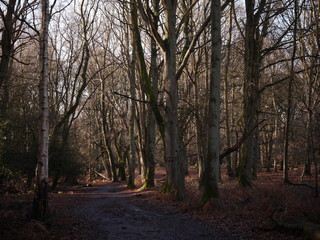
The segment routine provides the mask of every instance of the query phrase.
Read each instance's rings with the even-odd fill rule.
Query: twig
[[[150,101],[142,100],[137,99],[129,96],[127,95],[121,94],[115,91],[113,93],[122,97],[126,97],[125,98],[133,100],[138,102],[151,104],[151,102]]]

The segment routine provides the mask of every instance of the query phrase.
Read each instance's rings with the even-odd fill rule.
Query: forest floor
[[[0,239],[11,240],[15,239],[24,240],[48,239],[53,240],[75,240],[106,239],[110,240],[151,239],[183,239],[187,240],[196,239],[288,239],[296,240],[301,239],[307,239],[302,231],[283,228],[278,226],[272,219],[277,209],[282,209],[276,216],[279,222],[291,223],[291,227],[298,223],[311,222],[315,224],[320,224],[320,203],[313,190],[303,186],[284,185],[281,173],[260,172],[253,189],[242,189],[235,180],[229,181],[223,176],[220,186],[220,198],[207,203],[204,207],[198,207],[199,195],[197,191],[197,178],[196,169],[190,169],[190,173],[186,180],[186,199],[182,201],[176,201],[169,195],[159,193],[165,177],[163,170],[157,170],[156,187],[150,190],[127,190],[125,183],[113,183],[106,181],[97,181],[92,183],[92,187],[83,187],[75,186],[61,187],[56,193],[50,193],[50,201],[49,205],[52,213],[50,218],[43,223],[28,219],[33,195],[31,194],[7,194],[0,197]],[[298,182],[300,170],[291,170],[290,179],[294,182]],[[313,178],[305,178],[305,184],[314,184]],[[137,186],[141,185],[137,180]]]

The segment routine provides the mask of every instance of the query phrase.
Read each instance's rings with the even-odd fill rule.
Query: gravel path
[[[132,200],[132,196],[128,192],[124,192],[125,189],[118,183],[108,183],[100,186],[88,196],[88,200],[84,205],[77,207],[77,214],[94,224],[95,228],[95,236],[92,236],[92,239],[99,240],[135,240],[139,239],[160,240],[207,240],[211,239],[218,240],[235,240],[229,234],[217,231],[207,224],[190,216],[179,213],[166,212],[137,204]]]

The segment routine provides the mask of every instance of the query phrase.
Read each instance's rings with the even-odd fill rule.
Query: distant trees
[[[36,1],[10,1],[1,1],[0,14],[1,30],[1,40],[0,45],[1,49],[0,70],[0,162],[1,174],[0,186],[4,184],[4,187],[22,174],[26,179],[26,185],[30,186],[34,173],[36,158],[36,141],[34,125],[35,124],[36,114],[29,109],[33,107],[27,103],[32,103],[33,105],[38,103],[31,97],[32,93],[27,89],[33,87],[35,82],[30,80],[30,85],[26,86],[20,78],[26,73],[20,69],[23,64],[27,64],[26,59],[22,57],[24,49],[29,45],[34,43],[33,38],[36,34],[32,29],[32,24],[28,16],[38,5]],[[16,88],[17,84],[21,87]]]
[[[301,10],[301,19],[297,23],[297,28],[302,30],[297,33],[297,37],[298,51],[302,57],[301,58],[301,65],[306,70],[303,75],[307,82],[304,87],[303,96],[301,100],[305,110],[306,114],[305,130],[306,152],[307,157],[305,159],[305,163],[303,175],[309,176],[312,175],[311,166],[316,161],[315,152],[316,147],[314,143],[315,124],[316,124],[315,114],[318,112],[317,107],[319,104],[319,93],[318,88],[319,80],[318,76],[319,72],[319,47],[320,43],[319,34],[319,22],[315,19],[319,19],[319,13],[317,10],[320,6],[314,1],[306,1],[304,6]],[[308,38],[304,37],[307,31]]]
[[[75,121],[81,113],[86,102],[86,98],[85,93],[92,77],[97,73],[89,69],[89,63],[91,59],[92,43],[95,38],[95,33],[93,29],[99,1],[92,2],[90,1],[80,1],[77,6],[74,12],[75,16],[72,20],[79,24],[76,28],[71,27],[70,23],[58,18],[56,23],[57,31],[64,28],[65,36],[62,32],[52,40],[52,45],[53,51],[52,56],[56,61],[56,63],[52,62],[52,66],[58,69],[51,74],[51,79],[52,87],[51,92],[54,102],[51,103],[53,126],[50,143],[50,147],[54,160],[50,165],[54,174],[52,188],[54,189],[58,183],[63,171],[63,166],[72,162],[72,145],[70,142],[70,137],[73,125]],[[72,180],[72,170],[66,174],[67,179]],[[68,46],[70,50],[66,50]],[[63,47],[58,46],[63,44]]]

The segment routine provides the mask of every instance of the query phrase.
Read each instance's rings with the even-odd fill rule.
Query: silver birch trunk
[[[39,135],[38,158],[36,173],[36,195],[34,199],[33,206],[33,214],[34,218],[39,219],[45,218],[49,215],[48,200],[48,148],[49,140],[48,142],[49,121],[48,98],[48,84],[49,80],[48,67],[48,31],[50,18],[49,13],[49,0],[41,0],[41,8],[42,12],[41,19],[40,44],[40,71],[41,69],[39,88],[39,99],[40,119],[39,126],[40,124]]]

